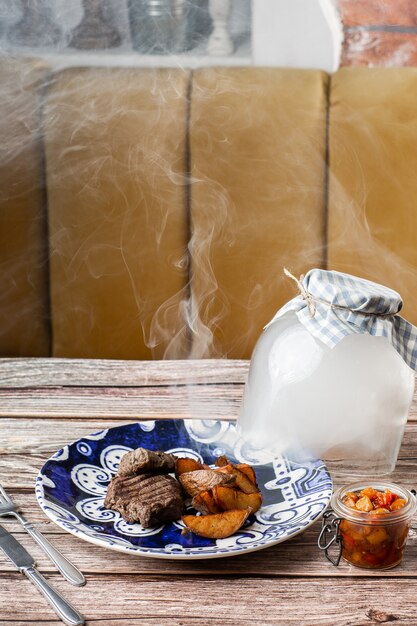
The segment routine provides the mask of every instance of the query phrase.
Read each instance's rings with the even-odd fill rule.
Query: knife
[[[57,592],[50,585],[38,571],[35,567],[35,562],[33,558],[21,544],[6,530],[0,525],[0,547],[9,559],[13,562],[17,569],[27,577],[39,590],[62,621],[69,626],[83,626],[84,622],[84,618]]]

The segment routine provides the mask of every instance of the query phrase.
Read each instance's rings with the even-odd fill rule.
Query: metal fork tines
[[[55,565],[60,572],[71,584],[80,586],[85,584],[85,579],[82,573],[65,557],[38,531],[36,527],[27,520],[19,511],[17,506],[0,484],[0,517],[13,515],[21,524],[28,533],[36,542]]]

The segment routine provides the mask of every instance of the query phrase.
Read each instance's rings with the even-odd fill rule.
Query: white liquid
[[[292,313],[275,322],[265,330],[257,344],[252,359],[239,422],[240,432],[254,450],[270,451],[271,455],[284,454],[299,462],[311,457],[344,461],[360,471],[383,473],[393,471],[396,462],[414,390],[414,372],[402,359],[386,338],[359,334],[346,336],[333,348],[329,348],[311,335]]]

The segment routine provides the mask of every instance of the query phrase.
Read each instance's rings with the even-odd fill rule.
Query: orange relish
[[[374,514],[387,514],[388,512],[398,510],[402,508],[407,504],[407,500],[390,491],[389,489],[385,489],[384,492],[378,490],[372,487],[367,487],[358,492],[347,492],[342,501],[348,507],[364,512],[368,512]]]

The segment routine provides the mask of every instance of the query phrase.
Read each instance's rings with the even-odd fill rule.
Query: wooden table
[[[221,560],[180,562],[133,557],[94,546],[65,533],[45,517],[35,501],[34,483],[37,472],[50,455],[65,443],[100,429],[140,419],[172,417],[236,418],[249,363],[243,361],[153,362],[89,361],[50,359],[0,359],[0,481],[21,505],[24,511],[86,575],[88,585],[77,589],[65,582],[38,548],[16,523],[5,519],[3,523],[35,555],[40,569],[85,616],[88,625],[106,626],[173,625],[202,625],[237,624],[241,626],[256,624],[352,626],[391,622],[400,625],[417,625],[417,534],[412,528],[404,562],[393,570],[377,574],[341,564],[337,569],[330,565],[316,547],[320,522],[290,541],[259,552]],[[19,573],[0,555],[0,624],[51,626],[60,625],[43,599]],[[416,430],[417,405],[414,401],[394,480],[410,488],[417,484],[416,459],[417,453]]]

